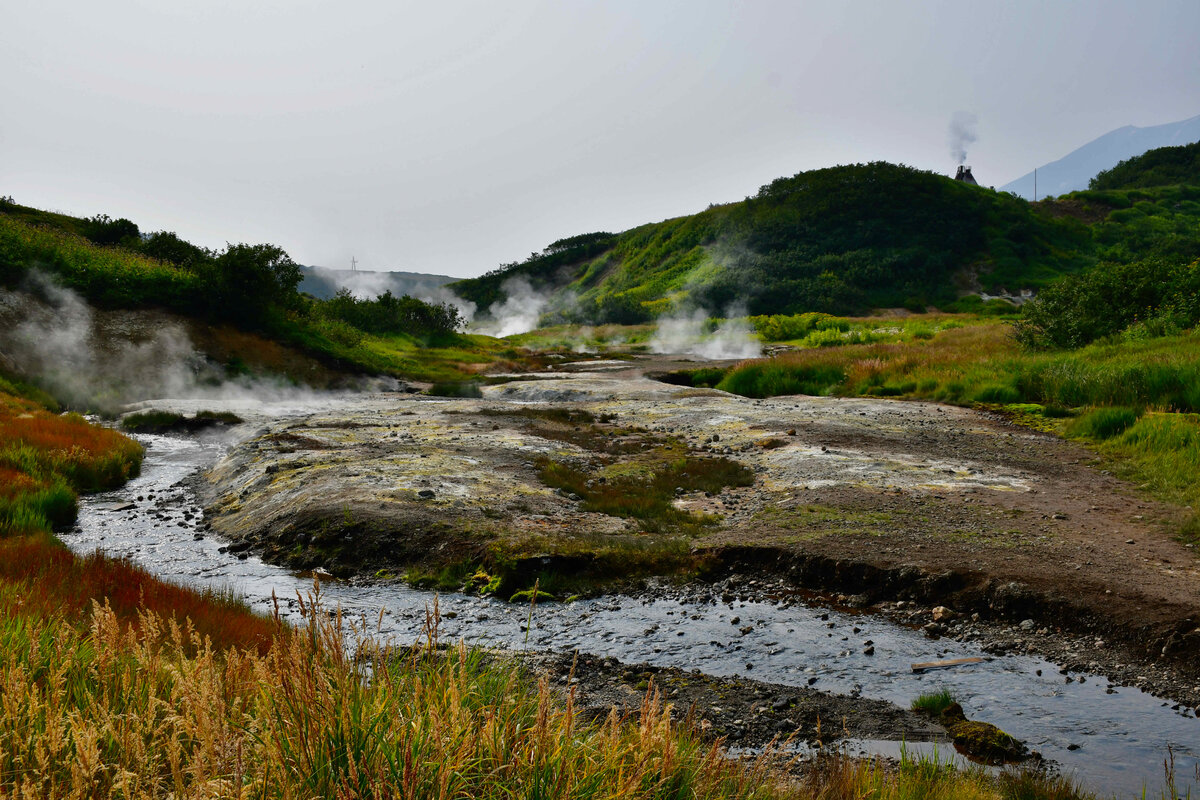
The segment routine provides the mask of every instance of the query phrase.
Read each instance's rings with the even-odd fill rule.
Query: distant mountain
[[[1089,181],[1101,171],[1110,169],[1122,161],[1156,148],[1189,144],[1200,140],[1200,115],[1183,121],[1143,128],[1127,126],[1112,131],[1084,145],[1058,160],[1037,168],[1037,198],[1059,195],[1088,188]],[[1001,187],[1001,191],[1013,192],[1027,199],[1034,198],[1034,172],[1029,173]]]
[[[330,299],[340,288],[347,288],[359,299],[370,299],[389,291],[396,296],[408,295],[422,299],[436,298],[442,296],[439,288],[458,279],[449,276],[407,272],[384,272],[341,270],[322,267],[300,266],[303,277],[298,289],[320,299]]]

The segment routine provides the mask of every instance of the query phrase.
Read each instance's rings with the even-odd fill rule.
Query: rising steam
[[[958,111],[953,114],[949,127],[948,138],[952,158],[956,159],[957,164],[962,165],[966,163],[967,148],[977,140],[975,129],[978,119],[975,114],[963,111]]]
[[[501,287],[506,296],[503,302],[492,306],[490,314],[492,319],[477,323],[474,329],[481,333],[500,338],[530,331],[538,327],[542,312],[548,307],[550,300],[549,296],[535,291],[528,280],[521,276],[507,280]]]
[[[196,349],[184,325],[153,311],[96,312],[77,293],[62,287],[43,274],[30,272],[22,292],[0,290],[0,348],[5,366],[31,378],[70,406],[113,412],[128,404],[154,399],[193,399],[206,401],[248,403],[290,401],[316,394],[314,390],[298,388],[281,379],[241,376],[230,379],[221,365],[214,363]]]
[[[720,322],[714,330],[710,330],[710,314],[701,309],[660,319],[656,331],[649,344],[652,352],[662,354],[687,354],[710,360],[741,359],[761,356],[761,347],[745,320],[745,309],[728,309],[725,319]]]

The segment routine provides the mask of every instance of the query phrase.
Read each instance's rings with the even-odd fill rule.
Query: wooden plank
[[[986,659],[979,657],[969,657],[967,658],[961,658],[930,662],[913,663],[911,666],[912,672],[922,672],[931,669],[935,669],[967,664],[983,663]]]

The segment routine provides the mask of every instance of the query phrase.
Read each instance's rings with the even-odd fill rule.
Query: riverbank
[[[483,399],[451,400],[381,395],[284,421],[269,422],[210,472],[205,517],[231,548],[297,569],[323,569],[340,577],[404,575],[445,589],[498,590],[503,597],[534,585],[559,597],[619,587],[656,575],[701,582],[739,571],[776,577],[792,588],[865,596],[867,604],[901,601],[950,607],[960,623],[995,625],[997,641],[1015,639],[1009,628],[1033,621],[1033,633],[1020,628],[1019,646],[1101,668],[1156,692],[1169,685],[1173,700],[1195,705],[1200,645],[1200,578],[1195,551],[1170,537],[1166,524],[1176,511],[1097,469],[1094,457],[1080,445],[1011,424],[998,415],[919,402],[801,397],[750,400],[714,391],[669,386],[641,377],[642,364],[595,362],[487,388]],[[605,490],[622,481],[658,481],[678,482],[661,512],[624,507]],[[753,475],[753,484],[695,489],[696,474],[731,461]],[[1051,634],[1072,636],[1071,644],[1050,645]],[[678,463],[694,464],[677,474],[663,471]]]

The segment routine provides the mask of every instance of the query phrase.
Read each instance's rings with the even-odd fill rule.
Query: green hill
[[[1152,149],[1138,156],[1122,161],[1110,169],[1101,171],[1089,183],[1089,188],[1095,190],[1113,190],[1143,188],[1181,184],[1200,185],[1200,142],[1187,145]]]
[[[1092,263],[1092,236],[1086,223],[1069,215],[1045,214],[1024,200],[908,167],[880,162],[816,170],[773,181],[747,200],[711,207],[697,214],[644,225],[620,234],[592,234],[563,240],[522,263],[506,265],[482,277],[451,284],[454,291],[485,309],[504,295],[503,283],[519,276],[536,290],[557,292],[561,299],[559,316],[567,321],[639,322],[681,307],[697,306],[718,312],[737,305],[751,314],[792,313],[815,310],[836,313],[858,312],[877,307],[951,305],[963,292],[1035,289]]]
[[[318,366],[340,373],[368,373],[430,381],[457,380],[475,373],[483,365],[515,356],[494,339],[457,333],[463,321],[454,307],[387,293],[373,300],[359,300],[344,291],[322,301],[297,291],[303,273],[283,249],[271,244],[231,244],[218,253],[192,245],[171,232],[142,233],[134,222],[100,215],[85,219],[21,206],[9,198],[0,198],[0,287],[36,293],[37,281],[28,280],[31,270],[50,275],[55,284],[75,292],[97,309],[111,310],[143,309],[165,312],[198,323],[193,329],[193,344],[219,343],[204,350],[235,373],[255,364],[294,377],[295,369],[283,369],[299,355],[318,362],[300,374],[317,374]]]

